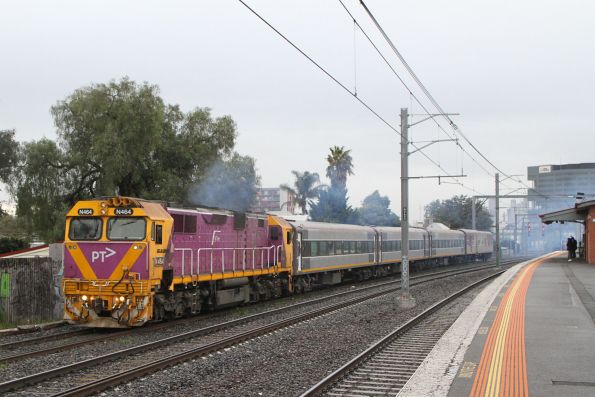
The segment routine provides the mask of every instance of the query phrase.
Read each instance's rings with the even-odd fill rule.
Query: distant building
[[[251,211],[256,212],[262,212],[264,213],[276,211],[285,211],[292,214],[295,213],[295,207],[291,195],[286,191],[279,188],[261,188],[257,190],[255,204],[252,206]]]
[[[584,195],[578,199],[595,197],[595,163],[581,163],[577,164],[570,164],[531,166],[527,169],[528,179],[532,184],[533,190],[529,191],[527,215],[522,224],[522,232],[525,239],[526,248],[530,251],[548,251],[554,249],[560,249],[570,234],[574,235],[578,240],[582,239],[584,228],[579,224],[553,224],[546,226],[542,224],[539,215],[573,207],[577,200],[577,192]]]

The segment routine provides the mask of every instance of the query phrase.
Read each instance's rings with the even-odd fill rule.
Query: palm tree
[[[302,214],[307,214],[307,205],[309,199],[313,199],[318,197],[319,191],[324,185],[320,185],[320,179],[318,173],[311,173],[308,171],[301,172],[293,170],[292,173],[295,177],[294,188],[286,184],[281,185],[280,188],[290,193],[292,202],[301,208]]]
[[[350,150],[345,150],[343,146],[334,146],[330,148],[330,153],[327,157],[327,162],[329,163],[326,174],[331,181],[331,187],[339,187],[346,188],[347,175],[353,175],[353,169],[352,158],[350,154]]]

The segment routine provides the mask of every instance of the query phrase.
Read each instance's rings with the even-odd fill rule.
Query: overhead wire
[[[338,0],[343,8],[354,22],[365,37],[392,72],[424,111],[430,116],[430,111],[413,92],[413,91],[398,73],[364,29],[343,2],[342,0]],[[455,141],[457,146],[481,168],[490,176],[495,176],[480,163],[463,147],[459,144],[457,139],[449,134],[439,122],[434,118],[431,119],[439,128],[442,131],[451,139]],[[440,109],[441,114],[445,112]]]
[[[523,185],[528,189],[536,191],[535,189],[530,187],[521,180],[519,179],[513,179],[513,177],[499,168],[491,161],[474,145],[454,122],[435,99],[424,85],[396,47],[377,20],[366,5],[363,0],[358,0],[372,21],[406,69],[428,99],[448,122],[455,134],[459,134],[470,147],[476,152],[493,168],[504,176],[515,181]],[[339,0],[348,13],[353,17],[341,0]],[[539,195],[544,195],[538,192]]]
[[[328,77],[354,98],[369,111],[388,127],[400,136],[402,133],[363,100],[342,83],[334,76],[282,33],[243,0],[237,0],[259,19],[296,50],[313,64]],[[441,170],[448,176],[448,172],[434,160],[416,146],[415,144],[411,143],[411,144],[416,150]],[[468,187],[463,184],[460,184],[467,189],[476,192],[475,189]]]

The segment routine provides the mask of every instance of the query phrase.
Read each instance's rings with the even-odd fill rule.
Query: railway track
[[[460,308],[453,307],[458,299],[480,285],[504,272],[502,270],[464,288],[435,304],[377,342],[315,385],[299,397],[330,396],[358,397],[365,396],[395,396],[415,372],[438,341],[459,316],[461,312]]]
[[[266,317],[273,313],[277,314],[312,304],[312,300],[294,305],[257,314],[199,329],[100,356],[0,384],[0,394],[15,390],[14,395],[39,396],[79,396],[88,395],[182,362],[218,351],[271,332],[399,290],[398,281],[391,281],[380,285],[376,285],[331,295],[335,297],[347,297],[340,302],[329,304],[270,323],[266,321]],[[491,265],[458,270],[448,270],[414,277],[411,284],[415,285],[447,277],[486,269],[495,266]],[[350,294],[385,287],[356,297],[347,298]],[[331,297],[324,297],[313,301],[323,302]]]
[[[141,329],[115,330],[108,330],[80,329],[75,331],[27,339],[10,343],[0,344],[0,365],[33,357],[46,355],[62,351],[70,350],[82,346],[125,337],[141,333],[154,332],[159,330],[171,328],[185,322],[192,321],[200,321],[199,316],[189,319],[183,319],[162,323],[155,323]],[[386,286],[394,285],[398,281],[393,280],[360,287],[355,290],[333,294],[324,297],[306,301],[304,304],[314,304],[339,297]],[[411,280],[417,280],[444,274],[448,277],[452,272],[461,271],[467,272],[492,266],[492,262],[474,266],[464,265],[460,267],[430,272],[411,277]],[[297,307],[293,305],[287,308],[289,309]]]

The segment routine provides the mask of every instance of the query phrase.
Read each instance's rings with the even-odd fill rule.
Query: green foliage
[[[48,242],[63,239],[64,213],[78,200],[99,196],[118,195],[185,202],[191,187],[202,182],[213,163],[228,157],[233,170],[236,161],[245,162],[248,158],[231,157],[237,133],[234,121],[228,116],[213,119],[209,108],[197,108],[187,113],[182,112],[178,105],[167,105],[159,95],[158,86],[146,84],[138,84],[126,78],[117,81],[81,88],[51,108],[58,135],[58,144],[46,139],[22,145],[16,176],[10,180],[11,193],[17,200],[17,214],[24,219],[26,228]],[[258,177],[249,173],[243,175],[246,184],[256,183]]]
[[[311,173],[308,171],[304,171],[303,173],[294,170],[292,172],[295,177],[294,186],[292,187],[285,184],[281,185],[280,188],[290,193],[294,201],[294,204],[300,207],[302,214],[308,214],[307,210],[308,200],[317,199],[320,191],[320,189],[324,186],[320,184],[320,179],[318,173]]]
[[[24,229],[30,234],[36,234],[43,240],[47,242],[62,240],[64,231],[64,215],[70,205],[65,199],[69,195],[71,186],[76,183],[75,176],[61,165],[64,161],[63,154],[53,141],[45,139],[36,142],[26,143],[22,146],[21,157],[13,183],[13,189],[16,193],[17,203],[16,215],[22,221]]]
[[[14,171],[17,165],[18,159],[19,145],[14,139],[15,134],[14,130],[0,130],[0,183],[4,183],[8,184],[13,176]],[[0,205],[0,218],[6,214]]]
[[[471,229],[472,223],[472,198],[464,195],[458,195],[446,200],[436,200],[432,202],[425,207],[425,215],[427,219],[432,219],[433,222],[439,222],[444,224],[452,229],[467,228]],[[482,203],[476,202],[476,226],[477,230],[490,230],[493,224],[492,220],[487,210],[485,210]]]
[[[354,223],[354,212],[347,202],[347,190],[342,187],[330,187],[319,191],[318,201],[314,202],[310,201],[310,218],[314,221],[333,223]]]
[[[362,204],[362,207],[356,210],[357,214],[357,222],[362,225],[387,226],[400,226],[400,218],[390,210],[390,199],[386,196],[381,196],[377,190],[365,198]]]
[[[28,244],[26,240],[21,239],[13,237],[0,237],[0,254],[20,250],[28,247]]]
[[[24,227],[17,217],[8,214],[0,218],[0,237],[11,237],[22,240],[29,241],[28,234],[24,229]]]
[[[0,130],[0,181],[7,184],[17,164],[18,158],[18,143],[14,140],[15,132],[14,130]]]
[[[260,177],[256,174],[255,160],[248,156],[243,156],[236,153],[227,160],[221,160],[217,162],[209,169],[204,180],[199,184],[193,187],[189,193],[189,201],[193,204],[227,209],[237,211],[246,211],[251,207],[255,200],[257,187],[260,185]]]
[[[328,166],[327,167],[326,175],[331,181],[331,187],[337,188],[346,188],[347,175],[353,175],[353,167],[352,158],[350,154],[351,150],[345,150],[344,147],[334,146],[330,148],[330,153],[327,157]]]

